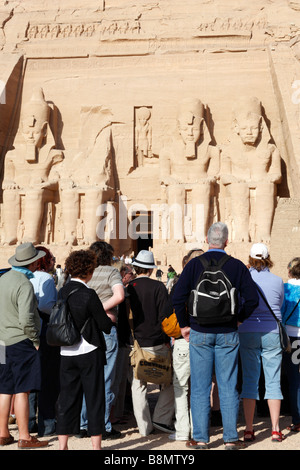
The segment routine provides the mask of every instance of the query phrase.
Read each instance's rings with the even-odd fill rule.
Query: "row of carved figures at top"
[[[225,191],[227,217],[234,222],[234,239],[240,241],[249,239],[250,218],[257,239],[269,241],[276,200],[276,189],[281,180],[281,160],[279,152],[272,140],[264,117],[262,104],[255,96],[238,100],[234,109],[233,128],[227,144],[222,149],[212,144],[213,140],[205,118],[205,107],[199,99],[187,99],[180,102],[177,117],[178,131],[171,141],[162,147],[159,154],[158,176],[161,186],[161,200],[167,203],[184,205],[187,201],[187,191],[190,205],[204,204],[204,226],[208,223],[215,180],[219,180]],[[22,108],[20,133],[25,141],[6,153],[3,186],[2,220],[4,233],[2,243],[16,243],[16,232],[21,219],[24,223],[24,239],[41,242],[40,230],[45,213],[45,204],[61,201],[64,229],[64,239],[74,243],[80,203],[80,194],[85,193],[86,204],[83,211],[86,237],[90,242],[95,238],[98,219],[95,215],[100,204],[115,200],[116,190],[116,171],[112,148],[111,126],[106,112],[89,113],[83,125],[82,147],[72,162],[65,161],[62,150],[57,149],[54,135],[49,124],[51,119],[51,108],[45,99],[43,89],[38,89]],[[135,138],[138,171],[142,171],[145,160],[151,156],[151,109],[143,107],[136,110]],[[135,176],[133,171],[128,177]]]
[[[27,39],[49,39],[75,37],[91,37],[96,33],[112,35],[141,34],[141,22],[136,19],[132,20],[105,21],[94,23],[75,23],[33,24],[29,25],[26,35]],[[241,30],[250,32],[253,28],[262,29],[267,28],[268,24],[266,17],[257,19],[247,18],[217,18],[213,20],[215,21],[198,23],[195,28],[198,32],[215,32],[219,31],[221,33],[227,31],[237,31]]]
[[[52,23],[30,24],[25,35],[29,39],[47,39],[88,36],[92,36],[96,33],[114,35],[132,34],[134,33],[139,34],[141,31],[141,22],[137,19],[132,19],[128,20],[122,20],[114,21],[104,20],[100,22],[92,23]],[[220,33],[231,30],[236,31],[241,30],[250,32],[253,28],[264,29],[268,27],[268,22],[266,17],[262,17],[255,19],[249,17],[237,18],[224,18],[216,17],[213,21],[207,22],[200,22],[195,25],[196,29],[201,32],[213,32],[220,31]]]
[[[29,39],[49,39],[75,37],[91,37],[96,33],[113,35],[116,34],[129,34],[140,33],[141,27],[139,20],[131,20],[129,21],[109,21],[93,23],[66,23],[42,24],[30,25],[26,33],[26,37]]]

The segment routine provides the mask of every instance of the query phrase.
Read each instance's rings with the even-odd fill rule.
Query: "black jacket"
[[[136,339],[141,347],[150,347],[170,342],[170,339],[162,332],[161,324],[166,308],[168,297],[167,289],[163,283],[145,276],[146,277],[138,277],[128,284],[127,291],[133,316],[133,323],[134,335]]]
[[[113,325],[113,323],[106,313],[100,300],[95,290],[88,287],[82,283],[77,281],[71,280],[59,291],[59,297],[66,298],[71,291],[78,290],[71,294],[68,300],[68,302],[73,319],[78,329],[81,330],[87,319],[90,317],[82,335],[87,342],[95,346],[100,347],[104,352],[106,349],[106,344],[102,332],[109,333]]]

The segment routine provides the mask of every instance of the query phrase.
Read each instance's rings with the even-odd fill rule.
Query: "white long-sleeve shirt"
[[[33,276],[30,280],[33,286],[35,294],[37,298],[38,302],[38,309],[42,312],[50,315],[51,310],[57,299],[57,291],[53,277],[48,273],[41,271],[35,271]]]

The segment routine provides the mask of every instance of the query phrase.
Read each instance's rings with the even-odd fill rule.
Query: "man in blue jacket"
[[[225,254],[224,250],[228,242],[228,228],[224,223],[218,222],[209,227],[207,238],[209,249],[203,255],[192,260],[185,267],[176,285],[173,297],[173,304],[181,329],[182,335],[190,344],[191,386],[191,408],[193,424],[193,439],[187,442],[187,447],[199,449],[207,448],[209,441],[210,395],[213,371],[215,371],[218,386],[223,426],[223,438],[226,450],[239,449],[243,444],[238,440],[237,425],[239,398],[237,390],[238,356],[239,342],[237,329],[238,325],[251,315],[258,303],[258,296],[255,284],[252,279],[246,266],[238,259],[230,257],[224,265],[223,270],[233,286],[238,291],[239,303],[238,313],[227,323],[200,324],[196,317],[186,314],[186,307],[191,291],[196,288],[197,282],[203,270],[200,258],[204,256],[207,261],[213,260],[219,261]]]

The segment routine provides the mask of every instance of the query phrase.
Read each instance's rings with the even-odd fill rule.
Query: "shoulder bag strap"
[[[256,285],[258,290],[260,294],[263,299],[274,317],[279,324],[280,322],[272,310],[265,297],[263,293],[257,284]],[[300,299],[298,299],[298,301],[291,312],[290,313],[286,320],[285,321],[285,325],[289,319],[290,318],[297,307],[300,301]]]
[[[75,289],[73,289],[67,296],[66,300],[73,294],[81,289],[79,288]]]
[[[90,320],[91,317],[90,316],[85,320],[84,324],[80,330],[80,334],[82,335],[87,325]],[[77,289],[73,289],[67,296],[65,301],[67,302],[70,296],[80,290],[80,288],[75,288]],[[75,323],[74,319],[73,322]],[[76,324],[75,325],[76,327]]]
[[[289,319],[292,315],[296,309],[300,301],[300,298],[299,298],[296,304],[287,318],[286,317],[285,324],[286,324]]]
[[[73,289],[67,296],[65,300],[67,301],[70,296],[76,292],[80,290],[80,288],[76,288],[78,289]],[[58,299],[61,300],[62,298],[61,293],[61,289],[58,294]]]
[[[257,289],[258,291],[265,303],[272,314],[277,323],[280,323],[280,320],[277,318],[269,304],[264,294],[258,285],[256,284]]]

